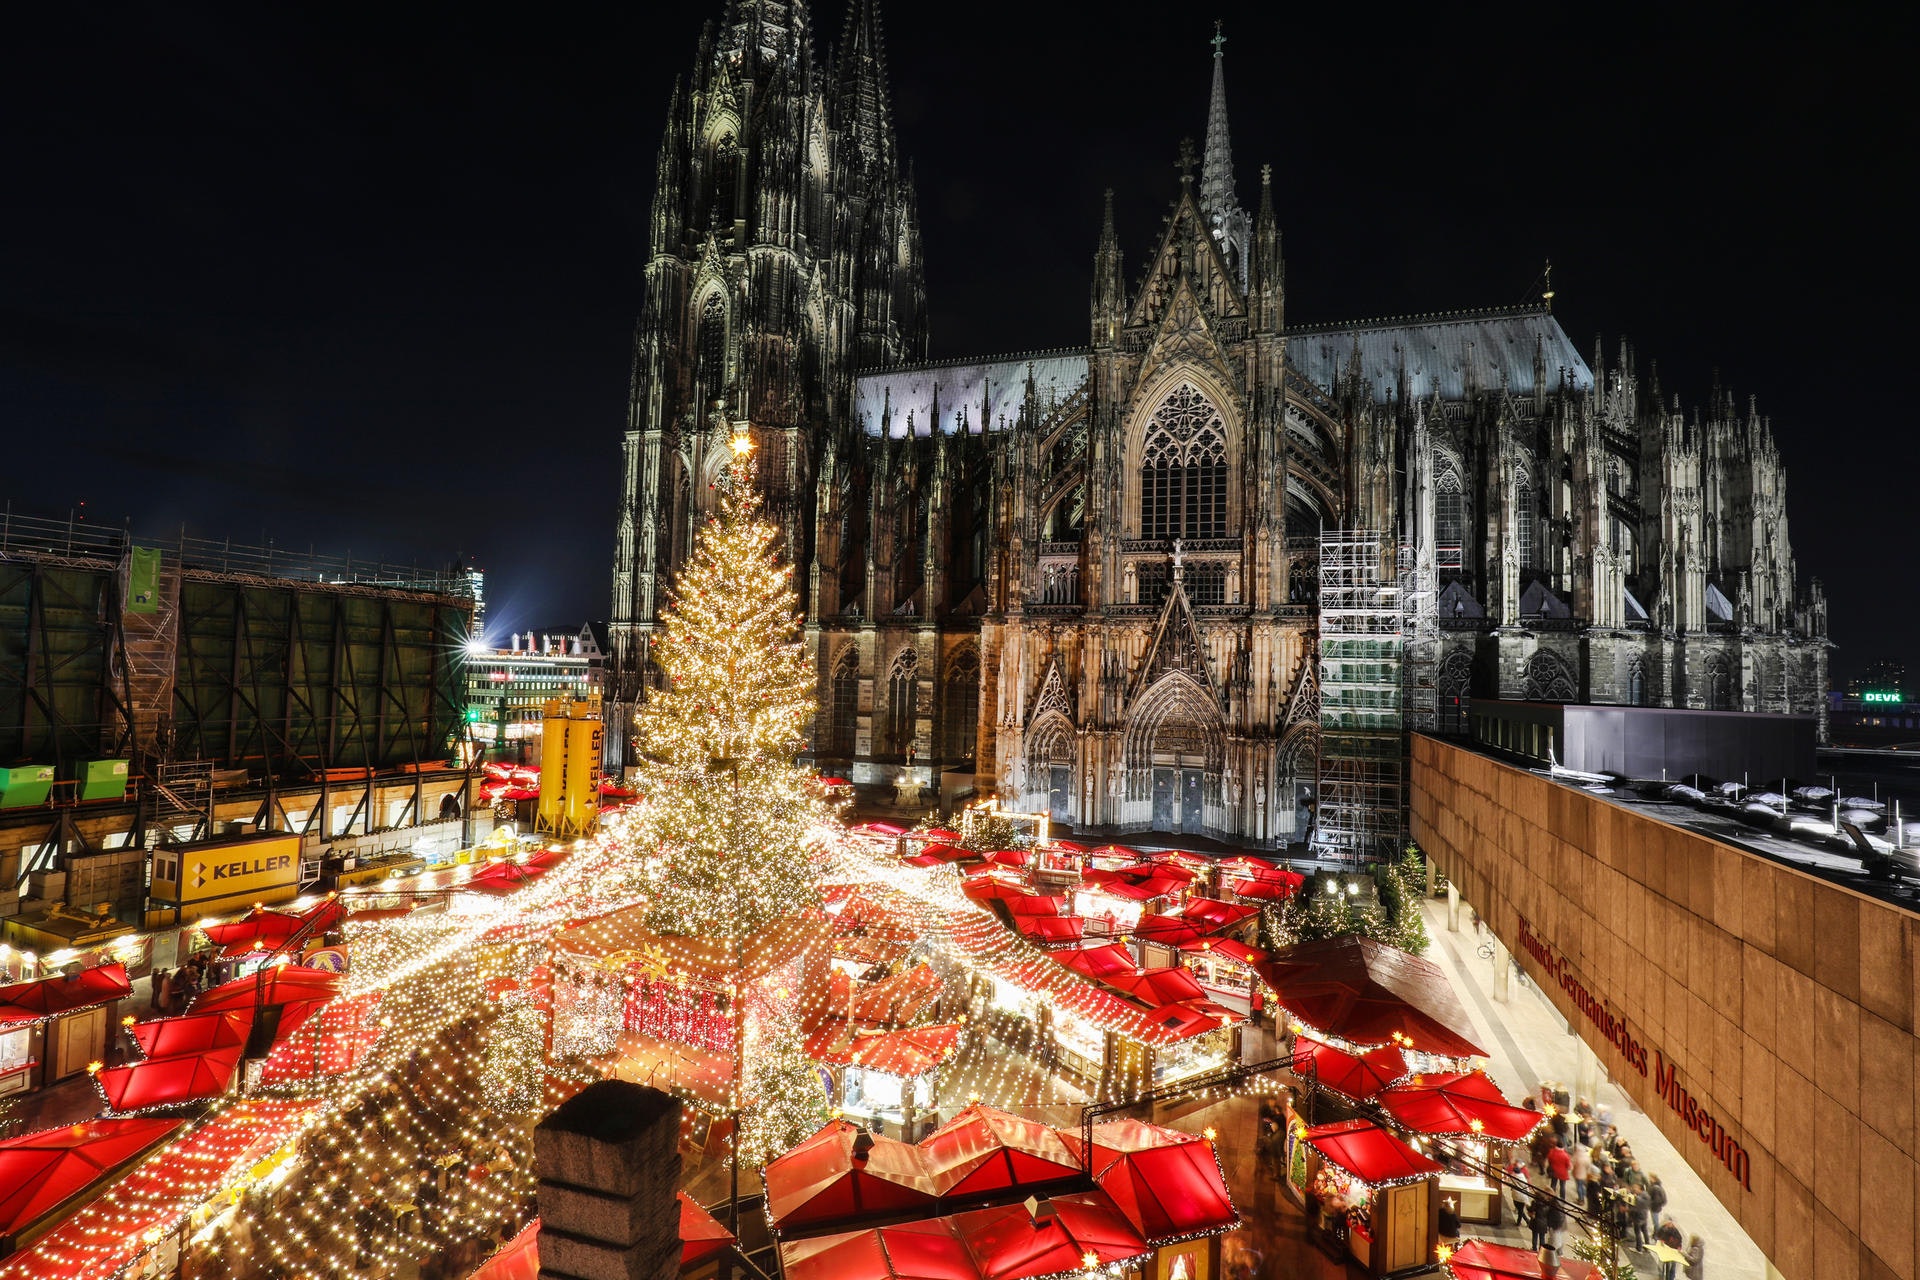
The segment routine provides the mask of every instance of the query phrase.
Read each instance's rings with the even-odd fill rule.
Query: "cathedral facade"
[[[875,0],[853,0],[835,55],[815,65],[805,3],[736,0],[702,42],[693,80],[676,91],[660,155],[644,307],[636,338],[614,590],[614,752],[625,749],[625,717],[659,677],[647,653],[664,594],[737,438],[752,442],[755,475],[795,557],[821,693],[813,747],[821,771],[867,782],[959,783],[1090,832],[1181,831],[1269,845],[1305,838],[1318,756],[1317,562],[1323,530],[1367,528],[1400,545],[1411,572],[1405,630],[1414,727],[1458,733],[1472,696],[1825,715],[1827,644],[1819,583],[1802,593],[1788,538],[1784,468],[1766,420],[1717,390],[1702,410],[1684,411],[1622,342],[1613,361],[1582,358],[1543,301],[1540,307],[1290,327],[1281,239],[1267,170],[1251,212],[1241,204],[1231,155],[1221,43],[1216,37],[1204,152],[1190,159],[1143,276],[1128,282],[1109,198],[1093,252],[1087,345],[978,360],[928,362],[915,195],[896,158]]]

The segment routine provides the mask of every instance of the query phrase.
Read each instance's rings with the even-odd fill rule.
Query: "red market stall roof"
[[[1047,958],[1025,959],[1018,944],[1013,942],[1001,921],[983,911],[969,910],[953,919],[948,935],[955,946],[971,958],[974,967],[1100,1027],[1143,1044],[1166,1045],[1182,1038],[1149,1021],[1145,1010]]]
[[[1279,865],[1271,860],[1244,854],[1240,854],[1220,860],[1215,864],[1221,871],[1244,876],[1258,876],[1282,870]]]
[[[47,1280],[46,1258],[58,1257],[62,1260],[61,1280],[114,1280],[146,1247],[145,1238],[170,1233],[190,1212],[229,1185],[308,1124],[321,1104],[318,1100],[245,1099],[225,1108],[207,1121],[188,1130],[105,1189],[30,1248],[0,1263],[0,1280]]]
[[[1357,1056],[1302,1034],[1296,1039],[1292,1069],[1299,1077],[1315,1079],[1322,1085],[1354,1101],[1363,1102],[1371,1100],[1384,1089],[1405,1077],[1408,1069],[1403,1055],[1392,1045],[1377,1048],[1362,1056]]]
[[[1267,952],[1230,938],[1201,938],[1179,944],[1179,950],[1204,954],[1217,958],[1224,958],[1251,967],[1267,957]]]
[[[934,858],[941,862],[957,862],[973,859],[978,859],[981,855],[953,844],[940,842],[926,844],[915,856],[921,858]]]
[[[123,998],[131,994],[131,986],[122,963],[110,963],[69,975],[56,976],[0,987],[0,1026],[30,1023]]]
[[[108,1105],[115,1111],[136,1111],[194,1103],[222,1095],[230,1087],[244,1048],[243,1044],[150,1059],[130,1065],[101,1069],[93,1077]]]
[[[541,1220],[536,1217],[496,1253],[492,1255],[465,1280],[539,1280],[538,1242]]]
[[[1281,901],[1291,897],[1298,890],[1298,886],[1283,881],[1262,879],[1235,879],[1226,880],[1225,886],[1229,891],[1242,898],[1272,901]]]
[[[1409,1182],[1441,1172],[1442,1166],[1416,1150],[1371,1120],[1355,1119],[1317,1126],[1306,1131],[1303,1138],[1329,1161],[1363,1183],[1377,1187]]]
[[[942,1200],[963,1199],[1073,1180],[1082,1175],[1081,1164],[1058,1132],[1040,1123],[974,1103],[918,1144]]]
[[[1033,896],[1033,890],[1022,880],[1004,873],[989,870],[975,873],[966,877],[962,882],[962,892],[976,901],[988,901],[997,899],[1010,901]]]
[[[306,923],[299,915],[256,909],[237,921],[200,926],[200,930],[213,944],[222,947],[222,959],[232,959],[258,951],[273,950],[285,944]]]
[[[134,1025],[130,1031],[148,1058],[172,1057],[179,1054],[244,1045],[253,1022],[253,1009],[247,1008],[156,1019]]]
[[[1546,1274],[1538,1254],[1530,1250],[1487,1242],[1476,1238],[1461,1241],[1448,1258],[1445,1265],[1453,1280],[1546,1280]]]
[[[1141,852],[1132,848],[1111,843],[1084,851],[1094,857],[1121,860],[1127,863],[1136,864],[1142,861],[1144,856]]]
[[[1204,1001],[1208,999],[1206,992],[1188,970],[1180,965],[1137,969],[1131,973],[1115,974],[1101,977],[1107,984],[1155,1007],[1187,1001]]]
[[[301,965],[289,964],[271,966],[251,975],[218,985],[200,994],[192,1004],[192,1013],[306,1002],[323,1002],[335,996],[345,978],[342,974]]]
[[[331,1001],[293,1035],[281,1037],[262,1067],[261,1080],[263,1084],[310,1080],[338,1075],[357,1065],[379,1039],[383,1028],[373,1019],[381,1001],[382,992],[375,990]]]
[[[782,1244],[782,1270],[787,1280],[1022,1280],[1033,1277],[1083,1274],[1089,1257],[1098,1265],[1129,1260],[1147,1252],[1147,1245],[1099,1192],[1051,1200],[1052,1213],[1037,1220],[1020,1204]]]
[[[912,1023],[937,1000],[944,983],[931,967],[923,963],[873,983],[855,983],[847,974],[836,971],[829,978],[829,1007],[837,1017],[846,1013],[854,1022],[899,1025]]]
[[[884,822],[869,822],[850,828],[851,832],[857,834],[868,834],[892,837],[899,837],[905,834],[905,829],[895,824]]]
[[[1228,1009],[1208,1001],[1190,1001],[1163,1005],[1148,1014],[1150,1021],[1160,1028],[1166,1042],[1185,1040],[1212,1031],[1239,1021],[1238,1017]]]
[[[1079,916],[1033,915],[1016,914],[1013,919],[1017,929],[1025,937],[1042,945],[1079,942],[1084,936],[1084,920]]]
[[[1201,940],[1205,936],[1194,924],[1175,914],[1145,914],[1129,932],[1134,937],[1176,947],[1182,947],[1189,943]]]
[[[993,851],[987,855],[986,861],[996,865],[1010,867],[1024,867],[1033,859],[1031,854],[1024,850],[1007,849]]]
[[[1257,915],[1259,909],[1242,904],[1231,904],[1215,899],[1203,897],[1195,897],[1187,900],[1178,910],[1178,915],[1203,929],[1222,930],[1234,927]]]
[[[935,1183],[916,1146],[871,1134],[845,1120],[836,1120],[767,1165],[764,1174],[768,1210],[777,1229],[789,1229],[835,1223],[867,1215],[891,1215],[920,1210],[933,1212],[938,1199]]]
[[[807,1039],[805,1051],[815,1062],[858,1066],[866,1070],[905,1079],[919,1077],[939,1067],[956,1052],[963,1029],[959,1024],[939,1024],[844,1037],[845,1024],[829,1023]]]
[[[1379,1102],[1400,1124],[1416,1132],[1434,1136],[1477,1136],[1508,1143],[1525,1139],[1545,1118],[1541,1113],[1508,1104],[1493,1081],[1480,1070],[1470,1072],[1417,1075],[1379,1095]]]
[[[719,1254],[734,1242],[735,1237],[709,1212],[683,1190],[677,1193],[680,1207],[679,1236],[682,1243],[681,1266],[684,1270]]]
[[[924,830],[910,831],[903,833],[906,839],[910,840],[954,844],[963,838],[960,833],[944,828],[933,828]]]
[[[117,1167],[147,1151],[183,1125],[182,1120],[159,1118],[98,1119],[0,1141],[0,1237],[13,1237]]]
[[[1063,839],[1056,839],[1049,842],[1048,848],[1083,855],[1091,852],[1088,846],[1071,840]]]
[[[1138,973],[1138,966],[1125,947],[1117,943],[1106,944],[1052,952],[1052,958],[1063,966],[1089,977],[1105,981],[1117,976],[1128,976]]]
[[[457,887],[495,895],[508,894],[544,875],[547,868],[543,865],[520,865],[508,859],[491,863]]]
[[[1152,1241],[1231,1229],[1239,1220],[1211,1142],[1199,1136],[1132,1119],[1124,1119],[1094,1126],[1091,1171],[1096,1182],[1141,1235]],[[1079,1134],[1062,1134],[1077,1157],[1085,1154]]]
[[[1396,1042],[1425,1053],[1458,1058],[1486,1055],[1470,1037],[1468,1018],[1444,973],[1437,966],[1370,938],[1350,934],[1324,940],[1302,943],[1277,951],[1256,969],[1283,1008],[1312,1031],[1365,1047]]]

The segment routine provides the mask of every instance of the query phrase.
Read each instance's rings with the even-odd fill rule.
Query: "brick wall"
[[[1596,1051],[1610,1074],[1656,1122],[1780,1272],[1794,1280],[1915,1280],[1920,1181],[1915,1153],[1920,1077],[1916,1075],[1920,916],[1439,740],[1414,736],[1410,820],[1414,837]],[[1656,1088],[1661,1065],[1678,1070],[1681,1085],[1749,1156],[1745,1185]],[[1645,1075],[1575,1000],[1582,988],[1626,1026],[1627,1040],[1645,1047]],[[1521,944],[1521,918],[1558,968]]]

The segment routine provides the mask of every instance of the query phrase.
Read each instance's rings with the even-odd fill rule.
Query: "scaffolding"
[[[1375,531],[1335,529],[1320,538],[1319,582],[1320,742],[1314,848],[1320,858],[1357,864],[1395,855],[1404,835],[1403,767],[1406,686],[1403,678],[1406,620],[1397,546]]]

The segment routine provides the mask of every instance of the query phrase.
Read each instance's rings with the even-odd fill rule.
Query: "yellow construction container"
[[[600,697],[549,699],[544,708],[541,775],[536,830],[543,835],[570,839],[591,835],[597,824],[600,801],[599,785],[603,745],[603,723]]]

